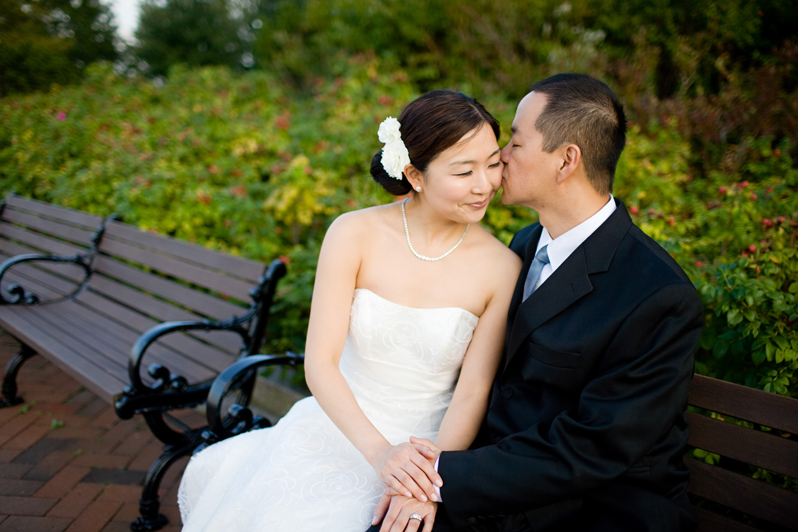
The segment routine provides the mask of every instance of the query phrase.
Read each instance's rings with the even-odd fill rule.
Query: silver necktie
[[[537,287],[538,280],[544,266],[549,263],[549,259],[547,251],[548,245],[545,245],[538,251],[533,260],[525,280],[522,301],[525,301]]]

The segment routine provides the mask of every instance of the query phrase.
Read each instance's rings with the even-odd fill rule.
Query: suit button
[[[514,392],[512,388],[505,388],[502,393],[503,397],[506,399],[508,399],[512,397]]]

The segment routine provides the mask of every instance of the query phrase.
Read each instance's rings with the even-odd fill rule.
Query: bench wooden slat
[[[100,247],[102,253],[128,260],[151,268],[162,273],[179,278],[221,294],[225,294],[241,301],[250,301],[249,291],[253,284],[236,278],[225,276],[173,258],[150,251],[116,240],[103,238]],[[169,294],[163,294],[166,299],[170,298]]]
[[[91,282],[91,290],[101,294],[108,298],[116,301],[160,322],[171,321],[202,321],[202,317],[170,304],[149,295],[128,287],[120,283],[96,273]],[[232,355],[236,354],[241,350],[241,341],[229,335],[217,335],[208,339],[213,344]]]
[[[732,472],[724,469],[691,459],[685,459],[685,463],[690,471],[691,477],[688,491],[695,495],[779,525],[791,530],[798,530],[798,522],[795,518],[795,511],[798,506],[798,494]]]
[[[91,246],[94,231],[92,231],[40,217],[34,216],[21,211],[7,209],[3,215],[4,219],[16,225],[36,230],[48,235],[52,235],[83,246]]]
[[[264,265],[259,262],[227,254],[198,245],[157,234],[145,232],[133,226],[117,222],[110,222],[107,227],[104,238],[120,240],[134,245],[166,254],[180,260],[188,262],[205,269],[223,271],[229,275],[236,276],[254,284],[264,272]]]
[[[78,302],[71,310],[74,314],[74,322],[90,323],[96,328],[89,334],[98,336],[108,345],[120,350],[125,361],[125,380],[127,380],[127,366],[131,348],[142,332],[130,328],[125,325],[115,321]],[[193,382],[198,382],[209,378],[209,374],[216,374],[216,369],[208,369],[205,365],[190,358],[180,351],[168,345],[164,342],[159,342],[148,348],[145,368],[154,362],[160,363],[165,365],[174,371],[178,367],[186,370],[183,375]]]
[[[58,206],[40,201],[22,197],[14,194],[9,194],[6,198],[7,208],[26,211],[80,226],[90,230],[96,230],[100,225],[102,221],[102,217],[71,209],[66,207]]]
[[[112,403],[114,394],[122,390],[126,384],[107,372],[95,362],[87,361],[78,354],[64,346],[61,340],[47,334],[40,329],[31,327],[31,315],[27,312],[20,312],[28,309],[12,309],[4,306],[0,311],[0,317],[10,333],[28,345],[37,352],[58,353],[59,357],[47,357],[52,363],[71,376],[87,386],[90,390],[108,403]]]
[[[234,360],[229,354],[186,335],[178,334],[171,334],[161,338],[160,341],[177,351],[183,353],[199,363],[216,371],[220,371]],[[91,291],[86,291],[79,296],[77,301],[91,308],[99,314],[107,316],[113,316],[114,320],[124,324],[136,331],[143,332],[160,322],[145,317]]]
[[[106,256],[98,256],[95,263],[96,271],[109,277],[128,283],[148,292],[162,296],[168,294],[170,300],[183,306],[201,315],[218,320],[223,320],[235,315],[240,315],[244,312],[245,308],[165,278],[133,267]]]
[[[15,240],[23,242],[28,246],[36,250],[35,253],[40,254],[52,254],[67,257],[87,252],[87,249],[42,235],[37,233],[7,224],[2,224],[0,227],[0,235],[10,240]]]
[[[130,348],[138,337],[137,333],[127,330],[120,326],[108,327],[102,316],[90,313],[88,309],[76,304],[67,314],[52,308],[45,309],[42,315],[53,323],[63,324],[74,330],[77,337],[87,339],[84,343],[88,346],[94,346],[104,352],[113,353],[113,357],[123,361],[120,367],[120,380],[128,381],[127,366]],[[201,365],[179,353],[165,347],[161,344],[156,344],[148,351],[147,358],[148,365],[152,363],[159,363],[182,375],[187,378],[189,382],[195,383],[204,381],[214,377],[216,372]],[[102,327],[98,326],[100,321],[104,322]],[[97,327],[89,328],[88,323]]]
[[[798,443],[778,436],[758,431],[692,412],[686,412],[690,424],[689,445],[795,478],[798,478]]]
[[[693,507],[698,517],[699,526],[696,532],[759,532],[754,528],[744,524],[699,507]]]
[[[689,393],[688,403],[694,406],[785,431],[794,434],[798,434],[798,401],[739,385],[695,374]]]

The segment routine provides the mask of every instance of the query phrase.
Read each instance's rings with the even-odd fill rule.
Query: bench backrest
[[[194,244],[149,232],[112,220],[107,225],[101,241],[90,288],[97,298],[92,304],[117,306],[113,311],[138,328],[164,321],[199,320],[224,320],[244,314],[252,301],[250,290],[257,285],[266,268],[262,263],[214,251]],[[229,332],[196,332],[166,336],[162,341],[180,355],[180,373],[194,382],[219,371],[231,363],[243,348],[240,336]],[[167,367],[174,369],[174,364],[168,362]]]
[[[798,479],[798,400],[703,376],[695,375],[691,385],[688,403],[698,410],[688,412],[690,427],[689,445],[721,456],[713,465],[694,459],[685,460],[692,475],[688,491],[699,500],[697,508],[700,524],[699,531],[747,531],[772,529],[773,525],[789,530],[798,530],[798,495],[795,491],[796,485],[785,478]],[[760,471],[757,479],[751,477],[758,467],[768,472]],[[747,422],[739,425],[727,418]],[[771,483],[764,480],[765,476],[770,477]]]

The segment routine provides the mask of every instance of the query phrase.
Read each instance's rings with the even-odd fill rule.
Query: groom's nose
[[[512,149],[512,140],[501,150],[500,157],[501,161],[506,164],[509,162],[510,153]]]

